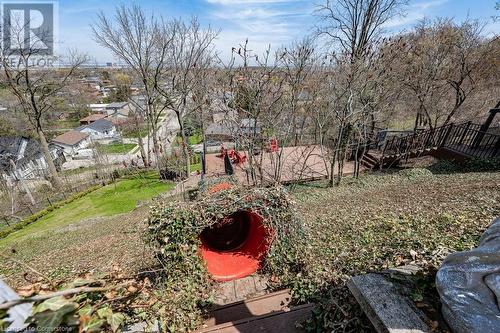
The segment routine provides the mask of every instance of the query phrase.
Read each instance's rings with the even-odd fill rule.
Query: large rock
[[[442,312],[445,319],[455,333],[483,333],[500,332],[500,221],[498,217],[482,236],[479,247],[470,251],[460,252],[449,255],[444,261],[437,275],[436,284],[442,303]]]

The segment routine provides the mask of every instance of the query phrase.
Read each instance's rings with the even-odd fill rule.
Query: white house
[[[105,111],[108,117],[115,118],[128,118],[130,111],[130,104],[127,102],[116,102],[114,103],[108,104]]]
[[[87,105],[93,113],[106,113],[106,109],[109,104],[91,104]]]
[[[89,133],[81,132],[76,130],[72,130],[56,137],[52,141],[54,144],[62,148],[67,156],[71,156],[75,154],[78,150],[86,148],[91,144],[91,139]]]
[[[42,151],[39,143],[33,139],[25,137],[0,137],[0,172],[6,180],[27,179],[37,179],[48,175],[48,164]],[[49,148],[52,159],[58,171],[65,160],[62,149],[56,146],[51,144]]]
[[[100,119],[88,125],[82,126],[76,129],[77,131],[88,134],[92,140],[98,140],[116,138],[118,135],[115,125],[111,121],[107,119]]]

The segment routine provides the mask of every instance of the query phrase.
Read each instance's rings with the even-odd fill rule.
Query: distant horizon
[[[314,15],[315,5],[324,2],[320,0],[198,0],[148,0],[139,2],[114,0],[104,2],[96,0],[87,0],[76,2],[69,0],[53,1],[58,4],[59,22],[59,54],[63,56],[70,49],[75,49],[90,56],[91,62],[105,67],[107,63],[120,64],[121,62],[112,55],[110,51],[98,45],[93,39],[91,25],[97,19],[97,14],[101,11],[110,16],[114,15],[116,6],[123,4],[127,6],[137,3],[149,14],[161,15],[166,19],[180,18],[187,19],[196,16],[203,27],[210,27],[221,32],[215,43],[215,50],[225,62],[231,58],[231,48],[237,47],[247,39],[249,40],[249,47],[255,54],[262,55],[270,45],[273,51],[299,40],[313,33],[317,19]],[[396,17],[385,24],[388,34],[410,30],[417,22],[425,18],[434,19],[438,17],[452,18],[455,22],[461,22],[467,18],[483,20],[486,24],[484,34],[488,36],[498,35],[500,31],[500,20],[492,20],[495,13],[495,0],[410,0],[405,15]]]

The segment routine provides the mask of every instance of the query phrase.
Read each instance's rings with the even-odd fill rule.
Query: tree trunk
[[[182,143],[182,149],[185,161],[186,173],[186,177],[189,177],[190,173],[190,159],[188,146],[188,141],[185,134],[183,121],[180,112],[176,111],[175,111],[177,118],[181,135]]]
[[[148,164],[147,156],[145,152],[143,139],[141,133],[141,132],[139,129],[143,126],[140,126],[139,119],[136,115],[134,118],[134,122],[138,131],[137,139],[142,161],[143,161],[143,166],[147,168],[149,163]]]
[[[161,162],[161,158],[160,147],[158,141],[158,137],[157,128],[156,124],[153,124],[152,129],[152,137],[154,154],[156,161],[156,167],[159,173],[162,167]]]
[[[141,157],[141,158],[143,162],[144,167],[148,167],[149,165],[146,154],[144,148],[143,137],[142,139],[141,135],[138,135],[138,143],[140,151]]]
[[[37,129],[37,133],[39,137],[41,143],[42,151],[46,160],[50,174],[51,178],[50,180],[55,189],[61,189],[63,185],[62,182],[61,178],[59,176],[51,155],[50,152],[48,144],[44,134],[40,129]]]

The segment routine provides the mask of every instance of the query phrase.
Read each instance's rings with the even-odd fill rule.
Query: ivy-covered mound
[[[222,188],[218,192],[211,191],[201,192],[199,200],[192,202],[169,202],[159,201],[152,207],[148,223],[148,241],[154,250],[157,257],[165,269],[166,279],[165,287],[166,299],[159,314],[161,318],[160,322],[166,323],[166,329],[170,331],[192,330],[202,324],[202,311],[204,306],[210,303],[213,290],[213,283],[199,254],[200,240],[199,235],[205,228],[214,226],[228,216],[241,211],[251,211],[260,215],[264,226],[273,230],[269,245],[268,254],[264,260],[260,273],[272,276],[275,281],[298,271],[300,266],[297,261],[297,254],[302,238],[302,227],[295,210],[294,204],[284,188],[280,187],[264,188],[245,188],[235,186]]]

